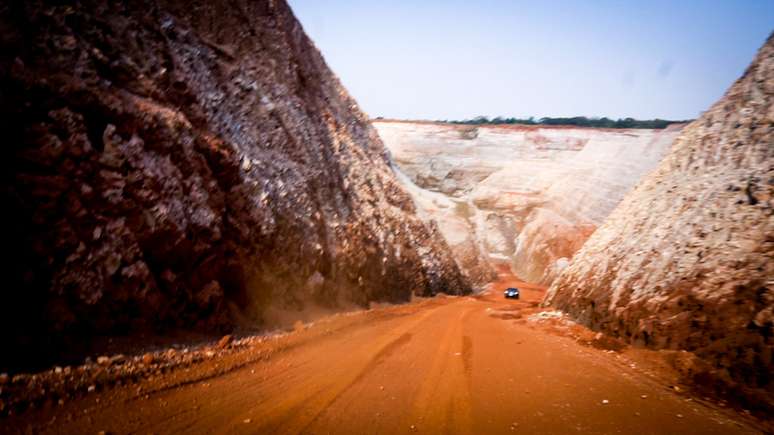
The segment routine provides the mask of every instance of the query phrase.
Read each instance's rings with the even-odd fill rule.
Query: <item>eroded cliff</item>
[[[594,233],[549,290],[544,303],[560,308],[594,328],[612,333],[649,347],[690,350],[704,362],[694,369],[695,375],[722,381],[720,385],[733,391],[755,388],[768,392],[769,407],[774,406],[772,387],[774,336],[772,327],[774,303],[774,104],[774,34],[741,78],[705,114],[686,127],[658,168],[631,192],[600,228]]]
[[[410,179],[410,192],[426,218],[436,220],[464,269],[477,281],[485,281],[491,274],[491,262],[508,262],[519,277],[532,282],[550,283],[566,266],[573,255],[643,175],[654,168],[663,157],[682,126],[674,125],[662,130],[633,129],[629,130],[527,126],[457,126],[437,123],[376,121],[375,126],[398,166]]]
[[[312,302],[329,307],[344,303],[365,304],[372,300],[405,301],[413,294],[464,293],[470,290],[437,230],[417,219],[413,202],[392,174],[387,155],[374,129],[340,85],[283,0],[194,2],[167,0],[120,3],[96,1],[76,2],[12,2],[0,8],[0,117],[5,144],[2,180],[6,269],[0,328],[6,347],[4,366],[31,356],[53,355],[63,349],[76,349],[82,336],[177,326],[207,328],[234,324],[236,318],[264,321],[269,308],[299,310]]]

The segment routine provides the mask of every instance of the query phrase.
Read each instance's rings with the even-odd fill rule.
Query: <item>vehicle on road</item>
[[[504,292],[504,294],[505,298],[518,299],[519,299],[520,295],[520,292],[518,288],[507,288]]]

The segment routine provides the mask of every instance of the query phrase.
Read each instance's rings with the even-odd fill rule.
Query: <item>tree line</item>
[[[485,116],[479,116],[472,119],[460,120],[444,120],[439,122],[455,124],[477,125],[508,124],[567,126],[606,128],[631,128],[654,129],[662,129],[673,123],[686,123],[693,120],[666,120],[662,119],[640,120],[628,117],[616,119],[579,116],[573,117],[545,117],[537,119],[533,117],[526,118],[513,118],[496,117],[491,119]]]

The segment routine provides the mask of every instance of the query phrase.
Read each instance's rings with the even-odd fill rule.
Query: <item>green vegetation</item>
[[[538,119],[531,117],[526,119],[497,117],[490,119],[484,116],[480,116],[472,119],[462,120],[440,121],[453,124],[478,125],[507,124],[569,126],[606,128],[634,128],[661,129],[673,123],[685,123],[692,120],[665,120],[661,119],[643,120],[639,120],[631,118],[626,118],[614,120],[606,117],[600,118],[594,117],[590,118],[582,116],[572,117],[562,117],[554,118],[546,117]]]

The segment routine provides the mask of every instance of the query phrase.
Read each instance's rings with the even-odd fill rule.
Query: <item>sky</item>
[[[467,119],[482,115],[492,117],[595,116],[676,119],[693,119],[718,99],[743,72],[774,27],[774,0],[587,1],[425,0],[399,0],[376,2],[349,0],[288,0],[299,20],[339,79],[370,117],[413,119]]]

